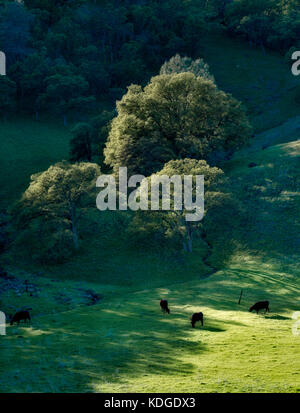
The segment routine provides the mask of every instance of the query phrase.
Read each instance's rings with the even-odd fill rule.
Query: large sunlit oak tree
[[[218,89],[216,85],[211,81],[190,73],[180,73],[169,75],[160,75],[152,78],[150,82],[144,89],[137,85],[131,85],[121,101],[117,102],[117,116],[112,122],[111,129],[105,151],[105,162],[117,172],[119,167],[127,166],[129,173],[140,173],[148,175],[161,169],[168,160],[190,158],[207,160],[214,165],[221,154],[228,156],[235,150],[243,146],[249,139],[251,135],[251,128],[242,104],[230,95]]]
[[[72,164],[65,162],[61,162],[51,166],[44,172],[32,175],[30,184],[16,208],[18,221],[20,221],[25,228],[34,219],[41,217],[46,221],[51,220],[55,222],[59,225],[63,222],[71,232],[73,241],[74,248],[77,249],[79,245],[79,232],[78,227],[79,221],[85,209],[95,201],[95,185],[96,179],[100,174],[100,168],[97,164],[84,162],[80,163]]]
[[[171,239],[180,241],[185,251],[192,252],[193,248],[193,240],[196,234],[205,239],[206,235],[205,220],[206,214],[211,211],[215,214],[222,215],[228,206],[232,202],[231,195],[228,191],[228,183],[223,171],[219,168],[215,167],[210,167],[205,160],[185,159],[181,160],[173,160],[166,163],[160,171],[148,178],[149,182],[149,190],[151,180],[164,176],[171,177],[175,175],[181,177],[183,182],[185,176],[189,175],[193,176],[193,200],[196,200],[196,188],[195,175],[204,175],[205,198],[203,214],[204,218],[194,222],[186,219],[187,214],[195,214],[196,210],[186,210],[184,201],[184,186],[177,188],[173,182],[170,186],[170,210],[162,210],[162,203],[157,211],[138,211],[134,216],[129,231],[133,233],[140,243],[144,242],[140,239],[147,236],[164,242]],[[182,201],[182,208],[177,210],[174,206],[175,198],[178,198],[178,191],[180,192]]]

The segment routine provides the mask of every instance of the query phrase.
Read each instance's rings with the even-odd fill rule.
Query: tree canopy
[[[204,227],[201,219],[193,222],[186,219],[187,214],[191,213],[183,202],[182,209],[178,209],[174,208],[175,199],[177,195],[177,189],[174,183],[170,185],[170,210],[163,211],[161,203],[158,211],[140,211],[135,214],[131,225],[129,231],[134,233],[138,241],[143,243],[143,238],[150,237],[157,242],[164,243],[168,240],[172,240],[179,245],[182,245],[185,251],[192,252],[194,238],[204,233]],[[158,179],[163,176],[171,177],[175,175],[180,176],[183,182],[184,177],[189,175],[193,177],[193,198],[197,198],[195,177],[198,175],[203,175],[204,179],[205,203],[204,201],[204,223],[207,212],[211,210],[217,210],[219,215],[222,214],[222,207],[230,198],[224,173],[220,168],[209,166],[205,160],[187,159],[173,160],[166,163],[160,171],[148,178],[149,181]],[[182,184],[182,201],[184,198],[184,187]],[[194,209],[193,213],[197,212]]]
[[[45,222],[49,221],[55,223],[57,229],[60,227],[69,232],[73,241],[74,248],[77,249],[79,244],[78,224],[83,211],[95,198],[91,197],[94,191],[96,179],[100,174],[100,168],[97,164],[89,163],[84,163],[70,164],[66,162],[61,162],[51,166],[44,172],[32,175],[30,184],[16,208],[16,214],[17,220],[22,227],[29,225],[33,221],[42,217]]]
[[[199,4],[192,4],[177,0],[159,1],[122,0],[108,1],[80,0],[65,1],[59,0],[24,0],[23,2],[5,1],[0,7],[0,47],[7,55],[9,76],[17,85],[20,108],[37,113],[37,109],[57,112],[56,103],[63,110],[61,101],[53,103],[53,98],[49,96],[49,87],[59,83],[65,88],[67,79],[52,78],[60,74],[65,77],[70,77],[69,84],[75,79],[79,81],[79,93],[81,86],[85,81],[84,93],[69,107],[75,114],[84,107],[89,109],[89,97],[94,96],[100,99],[107,98],[113,101],[116,95],[120,97],[128,84],[135,82],[143,82],[158,71],[162,63],[176,53],[184,53],[194,56],[204,31],[205,23],[204,14]],[[56,66],[68,67],[68,74],[55,71]]]
[[[0,76],[0,116],[2,116],[2,118],[6,118],[7,114],[11,112],[15,109],[16,97],[16,90],[17,88],[15,82],[11,80],[6,76]]]
[[[296,45],[299,41],[300,35],[300,13],[298,0],[241,0],[230,2],[226,8],[225,13],[225,23],[228,31],[232,34],[237,34],[242,36],[247,39],[250,44],[255,46],[268,47],[285,52],[291,47]]]
[[[203,59],[199,58],[194,60],[188,57],[182,57],[178,54],[177,54],[163,64],[160,70],[160,74],[172,74],[177,73],[190,72],[196,75],[196,76],[200,76],[206,79],[210,80],[215,81],[214,76],[210,74],[209,69],[209,64],[205,63]]]
[[[241,0],[237,1],[213,0],[184,1],[180,0],[116,0],[112,1],[82,0],[36,0],[12,1],[6,0],[0,4],[0,48],[7,56],[9,78],[17,85],[18,108],[38,115],[39,110],[58,112],[56,106],[48,96],[49,82],[58,82],[52,77],[59,74],[70,78],[70,83],[80,76],[86,84],[85,91],[67,108],[76,114],[82,112],[89,113],[91,100],[94,95],[97,100],[109,100],[113,105],[115,98],[121,97],[126,87],[132,83],[144,84],[152,76],[159,72],[161,66],[161,74],[189,71],[213,80],[205,62],[197,58],[205,33],[217,26],[224,28],[232,35],[243,36],[251,45],[279,49],[285,54],[291,47],[299,47],[300,25],[298,0]],[[62,73],[63,66],[68,68],[68,73]]]
[[[220,153],[230,153],[245,144],[251,136],[251,128],[244,110],[241,104],[229,94],[219,90],[213,82],[202,77],[198,77],[191,73],[180,73],[171,75],[160,75],[152,78],[150,82],[144,89],[137,85],[130,86],[127,93],[117,104],[117,117],[113,119],[107,144],[105,150],[105,162],[113,168],[116,173],[120,166],[126,166],[131,173],[141,173],[146,176],[158,170],[168,161],[174,159],[193,158],[214,161]]]

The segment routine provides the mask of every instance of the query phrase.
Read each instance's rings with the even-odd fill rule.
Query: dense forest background
[[[85,118],[87,113],[96,108],[99,100],[107,100],[114,104],[116,98],[120,98],[130,83],[146,84],[151,76],[157,74],[162,64],[177,53],[194,58],[198,57],[205,33],[213,30],[220,23],[230,35],[245,38],[251,47],[268,48],[280,51],[283,55],[299,48],[299,5],[297,0],[242,0],[238,1],[226,0],[170,0],[130,1],[122,0],[106,1],[70,0],[64,1],[24,0],[24,2],[8,1],[1,1],[0,18],[0,46],[5,52],[7,56],[8,78],[1,78],[1,97],[5,92],[6,99],[2,98],[0,106],[1,115],[6,116],[17,109],[38,116],[40,111],[53,112],[66,117],[69,112]]]

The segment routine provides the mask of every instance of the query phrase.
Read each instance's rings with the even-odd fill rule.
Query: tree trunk
[[[186,222],[186,226],[187,240],[186,247],[187,245],[187,251],[191,253],[192,251],[192,229],[191,224],[190,222]]]
[[[77,229],[76,226],[74,226],[72,225],[73,240],[74,248],[77,250],[79,246],[78,237]]]

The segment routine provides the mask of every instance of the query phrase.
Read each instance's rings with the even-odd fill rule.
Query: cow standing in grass
[[[161,299],[160,301],[160,305],[161,309],[163,312],[168,312],[166,313],[170,314],[170,311],[168,307],[168,301],[166,300]]]
[[[194,313],[191,318],[191,323],[193,328],[195,327],[195,323],[198,321],[202,321],[201,322],[202,327],[204,325],[203,318],[203,313],[201,312],[197,312],[199,313]]]
[[[14,322],[17,322],[19,326],[20,322],[20,321],[24,320],[24,322],[29,321],[31,321],[31,318],[29,313],[26,309],[26,311],[19,311],[15,313],[11,320],[10,324],[13,325]]]
[[[249,312],[252,312],[254,309],[257,313],[258,315],[259,310],[265,309],[265,313],[268,312],[269,312],[269,301],[261,301],[254,304],[254,305],[249,308]]]

